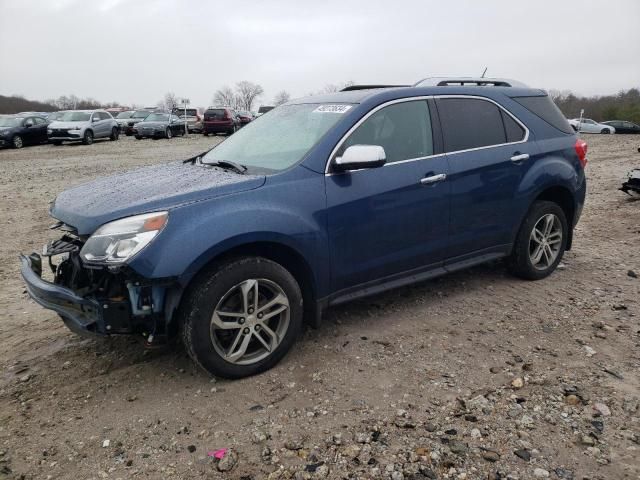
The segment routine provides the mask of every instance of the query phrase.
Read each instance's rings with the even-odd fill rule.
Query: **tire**
[[[89,130],[85,131],[82,142],[85,145],[91,145],[93,142],[93,132]]]
[[[610,134],[610,130],[608,129],[602,129],[600,133],[603,134]]]
[[[60,141],[52,141],[52,144],[55,146],[59,146],[63,143]]]
[[[141,136],[137,135],[135,135],[135,139],[137,140],[141,140],[142,138]]]
[[[181,306],[179,315],[183,342],[187,351],[196,364],[212,375],[230,379],[237,379],[261,373],[276,365],[292,347],[302,330],[303,314],[301,289],[293,276],[279,264],[261,257],[244,257],[216,265],[201,275],[195,282]],[[258,312],[273,300],[281,299],[272,310],[267,307],[267,313],[277,312],[263,324],[250,308],[246,310],[242,306],[243,291],[247,291],[246,304],[252,305],[256,284],[259,294]],[[239,327],[215,328],[214,317],[224,324],[235,324]],[[236,310],[236,316],[226,317],[213,312]],[[267,334],[267,330],[278,334],[274,336]],[[235,308],[228,306],[235,301]],[[274,350],[267,350],[266,343]],[[245,314],[246,318],[237,316]]]
[[[112,130],[110,137],[110,140],[113,141],[117,141],[119,137],[119,132],[118,128],[113,127]]]
[[[203,134],[206,138],[207,136],[208,138],[209,134],[208,132],[204,132]]]
[[[546,277],[552,273],[561,261],[566,248],[569,231],[565,213],[558,204],[548,201],[536,201],[531,207],[520,228],[511,255],[508,260],[508,268],[511,273],[521,278],[531,280],[538,280]],[[546,234],[546,230],[549,225],[549,219],[553,223]],[[545,243],[539,243],[542,237]],[[538,229],[534,235],[534,228]],[[537,257],[541,260],[536,262]]]
[[[21,136],[19,135],[14,135],[11,140],[11,144],[13,148],[18,149],[23,148],[24,144],[24,142]]]
[[[167,127],[165,131],[165,138],[170,139],[172,138],[173,134],[173,133],[169,127]]]

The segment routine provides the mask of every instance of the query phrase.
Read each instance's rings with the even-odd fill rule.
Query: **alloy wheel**
[[[289,299],[281,287],[273,281],[265,279],[249,279],[229,289],[215,307],[210,324],[210,335],[213,346],[217,353],[229,363],[241,365],[247,365],[257,363],[272,354],[280,344],[289,327],[290,316]]]
[[[562,244],[563,236],[563,230],[561,221],[555,214],[549,213],[542,216],[535,224],[530,236],[529,245],[529,255],[532,266],[538,270],[545,270],[551,266],[556,260],[559,254]]]
[[[13,137],[13,146],[17,149],[22,148],[23,146],[23,140],[21,136],[17,135]]]

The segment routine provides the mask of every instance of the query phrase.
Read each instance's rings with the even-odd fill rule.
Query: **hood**
[[[142,128],[146,128],[165,127],[169,125],[169,122],[163,121],[159,121],[149,122],[141,121],[136,124],[137,127]]]
[[[90,235],[100,226],[110,221],[137,214],[170,209],[192,202],[258,188],[264,184],[265,176],[243,175],[212,167],[174,162],[167,164],[155,165],[98,179],[63,192],[55,199],[50,212],[52,217],[76,228],[79,235]]]
[[[54,129],[63,129],[80,128],[84,128],[89,122],[85,121],[65,122],[61,121],[54,121],[49,124],[47,128]]]

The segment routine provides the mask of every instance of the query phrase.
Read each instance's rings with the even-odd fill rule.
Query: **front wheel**
[[[568,224],[563,210],[558,204],[548,201],[537,201],[532,206],[520,229],[510,257],[508,261],[509,270],[515,275],[525,279],[536,280],[544,278],[552,273],[560,262],[563,256],[566,247],[568,235]]]
[[[86,145],[91,145],[93,142],[93,134],[91,131],[87,130],[84,134],[82,143]]]
[[[172,138],[173,135],[171,130],[168,126],[165,131],[165,137],[168,139]]]
[[[600,133],[603,134],[609,134],[612,132],[608,129],[602,129]]]
[[[188,295],[181,309],[182,338],[189,355],[200,366],[213,375],[232,379],[245,377],[266,371],[280,361],[292,346],[301,331],[303,314],[302,297],[299,285],[291,274],[279,264],[261,257],[247,257],[226,262],[202,275]]]
[[[110,139],[112,141],[117,141],[119,137],[119,132],[118,128],[113,127],[111,132]]]
[[[12,144],[13,148],[18,149],[22,148],[24,145],[24,143],[22,137],[19,135],[15,135],[12,139]]]
[[[143,137],[139,135],[135,135],[135,139],[137,140],[141,140],[142,138]]]

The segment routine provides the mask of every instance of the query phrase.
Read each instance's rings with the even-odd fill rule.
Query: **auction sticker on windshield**
[[[350,105],[326,104],[328,105],[322,105],[313,110],[314,113],[337,113],[341,114],[346,112],[353,107]]]

